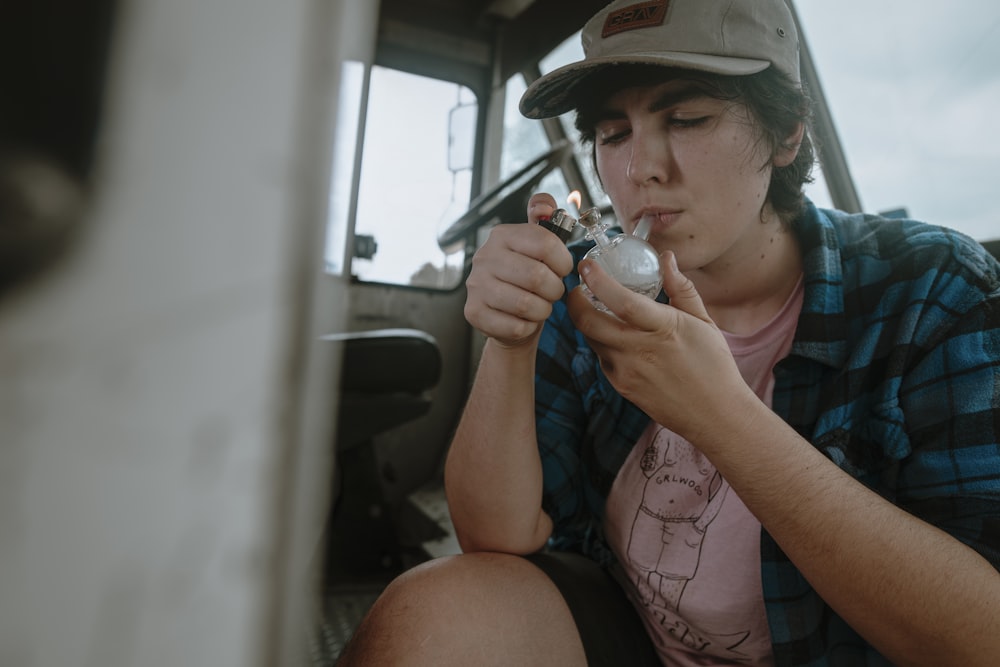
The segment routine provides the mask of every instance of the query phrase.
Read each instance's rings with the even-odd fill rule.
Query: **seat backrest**
[[[417,418],[430,411],[431,399],[426,393],[438,383],[441,372],[441,356],[436,340],[424,331],[405,329],[386,329],[330,335],[323,339],[344,342],[337,427],[337,448],[342,451],[363,443],[376,434]]]

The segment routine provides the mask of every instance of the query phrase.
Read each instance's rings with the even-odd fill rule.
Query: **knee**
[[[337,663],[341,667],[356,664],[393,664],[397,656],[414,653],[413,647],[419,645],[421,638],[462,632],[461,628],[455,625],[462,617],[453,611],[463,604],[462,597],[473,594],[473,587],[460,585],[459,581],[475,566],[466,555],[441,558],[419,565],[403,573],[389,584],[364,617]]]
[[[448,664],[441,655],[460,654],[469,647],[463,647],[464,642],[482,642],[484,634],[492,634],[505,623],[505,616],[521,615],[517,608],[532,588],[531,581],[540,571],[522,558],[512,555],[479,553],[446,557],[425,563],[406,572],[390,583],[363,620],[344,652],[338,665],[367,664]]]
[[[445,557],[424,563],[405,572],[392,581],[379,597],[365,618],[366,624],[376,627],[388,624],[395,632],[403,622],[408,625],[420,623],[433,624],[453,605],[460,603],[462,596],[470,593],[470,587],[458,585],[461,572],[470,568],[465,555]]]
[[[417,566],[403,573],[389,584],[365,617],[363,624],[368,629],[385,628],[398,637],[401,627],[433,626],[444,622],[454,629],[454,623],[462,618],[458,611],[467,604],[474,604],[482,600],[482,590],[492,584],[498,564],[517,557],[498,554],[464,554],[436,559]]]

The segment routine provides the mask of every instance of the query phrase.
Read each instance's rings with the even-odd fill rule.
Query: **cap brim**
[[[686,69],[719,74],[743,76],[760,72],[770,66],[769,61],[679,52],[658,52],[660,53],[622,55],[592,58],[561,67],[539,78],[530,85],[521,98],[519,105],[520,112],[527,118],[539,119],[557,116],[578,107],[581,96],[587,92],[583,85],[590,76],[609,67],[628,65],[653,65]]]

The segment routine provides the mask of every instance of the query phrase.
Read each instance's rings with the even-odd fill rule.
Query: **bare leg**
[[[414,568],[392,582],[362,622],[338,663],[340,667],[375,665],[390,667],[394,665],[421,666],[475,665],[483,667],[513,665],[529,667],[534,665],[586,666],[584,650],[570,611],[555,585],[541,570],[520,557],[502,554],[475,553],[442,558]]]

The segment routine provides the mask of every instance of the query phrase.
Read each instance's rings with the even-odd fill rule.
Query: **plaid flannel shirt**
[[[845,470],[890,501],[967,544],[1000,569],[1000,323],[1000,267],[979,244],[954,231],[917,222],[817,209],[810,203],[794,227],[803,257],[805,293],[791,354],[776,366],[773,409],[803,436]],[[556,523],[550,548],[579,551],[608,567],[615,561],[602,532],[605,501],[617,472],[650,419],[616,392],[602,373],[595,355],[567,316],[565,298],[556,304],[540,341],[536,373],[536,420],[545,484],[544,507]],[[761,541],[763,591],[777,665],[887,664],[880,656],[825,604],[764,530]],[[590,245],[578,243],[571,248],[578,262]],[[580,283],[575,272],[566,278],[567,291]]]

